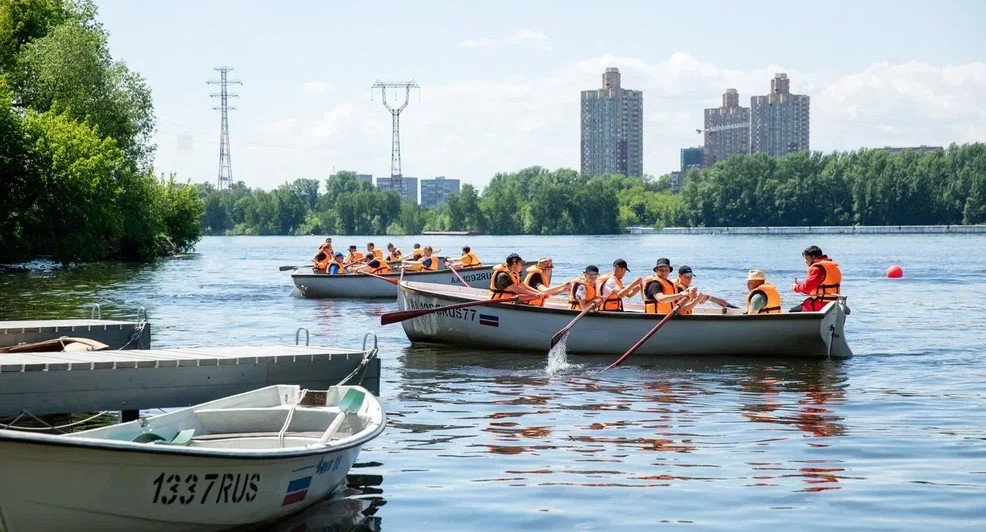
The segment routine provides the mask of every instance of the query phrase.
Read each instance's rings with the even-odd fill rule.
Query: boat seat
[[[170,440],[158,434],[151,432],[142,432],[130,441],[137,443],[148,443],[168,445],[187,445],[193,438],[195,429],[185,429],[180,431]]]
[[[192,437],[191,441],[210,441],[228,439],[257,438],[272,437],[279,437],[279,432],[243,432],[241,433],[231,433],[205,434]],[[324,434],[320,431],[305,431],[303,432],[286,432],[285,437],[307,438],[318,439]]]
[[[282,428],[291,408],[287,405],[278,407],[197,409],[193,413],[206,433],[233,433],[276,432]],[[300,432],[320,430],[331,422],[339,412],[339,408],[329,407],[314,407],[297,406],[293,412],[289,431]]]

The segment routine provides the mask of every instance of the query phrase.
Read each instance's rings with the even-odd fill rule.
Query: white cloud
[[[336,86],[333,82],[327,81],[319,81],[315,80],[313,81],[308,81],[302,85],[302,93],[309,95],[322,95],[334,91]]]
[[[459,42],[457,46],[465,48],[486,48],[504,45],[508,46],[531,45],[542,48],[549,48],[549,39],[543,32],[525,29],[497,38],[481,38],[467,39]]]
[[[463,79],[444,84],[424,84],[400,117],[403,175],[422,177],[444,175],[483,187],[495,173],[533,166],[580,168],[580,90],[598,87],[605,67],[619,67],[624,87],[644,90],[644,172],[657,176],[678,168],[680,148],[702,144],[702,137],[694,132],[703,125],[703,109],[720,105],[722,92],[731,86],[739,91],[742,104],[748,107],[750,95],[767,94],[774,72],[787,72],[793,92],[811,95],[811,147],[824,152],[890,145],[943,145],[986,140],[986,62],[941,66],[912,62],[898,64],[876,63],[858,71],[800,70],[773,64],[746,70],[727,69],[679,52],[658,63],[631,57],[609,55],[585,59],[536,76],[501,78]],[[268,187],[302,176],[327,176],[332,166],[381,175],[390,172],[391,118],[378,99],[370,101],[361,90],[330,105],[317,103],[304,115],[282,117],[274,126],[278,144],[300,147],[297,151],[265,153],[259,145],[243,158],[271,159],[270,166],[256,170],[256,178],[239,173],[250,185]],[[291,166],[282,165],[286,153]],[[245,162],[239,169],[253,168]]]

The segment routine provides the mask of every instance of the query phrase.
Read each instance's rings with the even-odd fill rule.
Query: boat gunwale
[[[308,272],[300,272],[296,270],[291,273],[292,277],[306,278],[309,277],[342,279],[367,278],[372,276],[365,273],[356,273],[340,275],[335,274]],[[446,274],[452,271],[450,268],[430,271],[407,271],[403,272],[405,277],[412,276],[424,276],[433,275],[441,273]],[[493,268],[493,266],[484,266],[479,266],[463,268],[456,268],[454,271],[461,274]],[[373,275],[388,278],[398,278],[402,275],[400,269],[387,273]]]
[[[786,320],[822,320],[830,313],[835,311],[835,305],[839,302],[834,300],[818,311],[798,312],[786,312],[782,313],[749,315],[745,314],[693,314],[685,316],[681,315],[673,316],[674,320],[717,321],[725,319]],[[459,295],[453,295],[437,291],[431,292],[425,289],[415,287],[410,285],[410,281],[403,281],[398,285],[398,290],[405,290],[423,295],[442,298],[460,302],[479,301],[465,294]],[[492,303],[487,306],[534,312],[543,312],[555,314],[576,315],[580,312],[572,309],[561,309],[509,303]],[[621,319],[640,319],[653,320],[657,317],[666,315],[650,314],[642,312],[614,311],[604,311],[599,310],[589,313],[596,317],[611,317]],[[466,287],[439,285],[435,284],[443,288],[451,288],[460,289]]]

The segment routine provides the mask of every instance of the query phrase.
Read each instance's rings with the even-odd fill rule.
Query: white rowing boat
[[[291,275],[299,295],[304,298],[397,298],[396,282],[400,277],[400,271],[380,276],[395,281],[393,283],[368,275],[359,274],[331,275],[323,273],[313,273],[310,268],[295,270]],[[418,281],[451,286],[461,286],[461,283],[453,271],[445,268],[435,271],[413,272],[404,272],[404,278]],[[493,266],[481,266],[473,268],[463,268],[457,270],[470,287],[489,287]]]
[[[816,312],[746,315],[732,308],[724,314],[721,309],[696,307],[692,316],[674,316],[662,329],[639,348],[636,355],[742,355],[849,358],[853,354],[845,339],[844,326],[847,311],[844,300],[839,300]],[[411,342],[437,343],[522,351],[548,351],[551,337],[568,324],[579,312],[569,309],[566,297],[552,297],[543,308],[505,303],[501,303],[435,312],[401,322]],[[663,316],[644,314],[641,304],[627,304],[624,312],[591,312],[578,322],[568,334],[566,349],[567,353],[620,355],[646,334]],[[439,307],[490,298],[488,290],[403,281],[400,287],[398,306],[401,311]]]
[[[276,385],[144,419],[66,435],[49,435],[0,430],[0,529],[6,532],[82,530],[119,531],[141,530],[206,531],[267,522],[305,509],[344,485],[346,476],[363,445],[382,433],[386,420],[379,402],[365,389],[355,386],[335,386],[326,391],[306,391],[290,385]]]

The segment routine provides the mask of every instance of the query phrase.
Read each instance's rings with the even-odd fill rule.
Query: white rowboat
[[[676,316],[636,351],[636,355],[734,355],[849,358],[853,355],[843,333],[847,311],[843,300],[833,302],[816,312],[746,315],[734,308],[723,314],[721,309],[697,307],[690,316]],[[566,297],[552,297],[543,308],[506,303],[498,303],[431,313],[402,322],[405,333],[412,342],[437,343],[496,349],[527,351],[548,351],[551,337],[568,324],[579,312],[569,309]],[[624,312],[590,312],[571,329],[566,340],[566,352],[580,354],[601,354],[620,355],[645,335],[664,316],[644,314],[641,304],[626,304]],[[403,281],[400,287],[398,306],[400,311],[439,307],[490,298],[488,290]]]
[[[298,293],[304,298],[397,298],[397,285],[369,275],[356,274],[332,275],[321,273],[314,273],[308,268],[295,270],[291,275]],[[404,272],[404,278],[425,282],[451,286],[461,286],[461,283],[453,271],[445,268],[436,271],[414,272]],[[481,266],[473,268],[462,268],[457,271],[471,287],[489,287],[493,266]],[[381,275],[396,282],[400,277],[400,271]]]
[[[0,532],[86,530],[115,531],[151,530],[208,531],[271,521],[306,508],[344,485],[346,476],[363,445],[380,434],[386,424],[380,403],[365,389],[355,386],[335,386],[326,391],[306,391],[290,385],[276,385],[144,419],[66,435],[35,434],[0,429]]]

